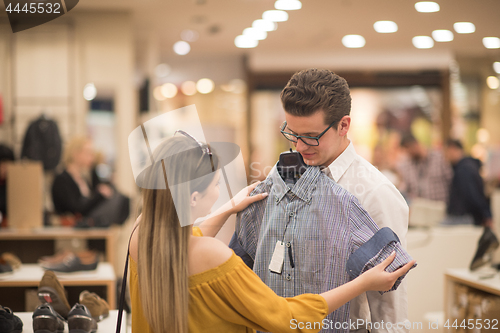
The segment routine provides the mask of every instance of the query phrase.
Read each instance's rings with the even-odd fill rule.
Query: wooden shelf
[[[97,269],[92,271],[82,271],[71,273],[56,273],[58,279],[64,287],[81,287],[80,289],[87,287],[98,286],[102,286],[106,288],[106,300],[112,309],[116,309],[116,278],[112,264],[105,263],[99,263]],[[0,304],[5,305],[10,303],[8,299],[2,299],[2,289],[15,287],[24,288],[38,287],[39,283],[43,276],[45,271],[38,264],[23,264],[20,269],[10,273],[0,275]]]

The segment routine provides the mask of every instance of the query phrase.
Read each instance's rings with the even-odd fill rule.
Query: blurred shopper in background
[[[403,135],[401,141],[401,146],[408,156],[408,158],[402,161],[398,166],[398,171],[402,178],[402,183],[400,189],[403,194],[410,203],[412,199],[419,198],[447,202],[450,182],[452,175],[452,171],[445,159],[443,153],[437,150],[429,150],[416,140],[416,138],[410,133]]]
[[[82,227],[89,227],[93,226],[102,227],[106,227],[114,223],[121,224],[125,221],[129,214],[129,199],[116,191],[111,184],[97,183],[91,181],[95,154],[92,147],[92,143],[88,139],[81,137],[76,137],[69,142],[64,152],[63,160],[65,168],[63,172],[55,177],[52,189],[52,197],[56,213],[61,214],[73,214],[79,217],[84,217],[77,226]]]
[[[479,173],[482,162],[474,158],[465,156],[461,141],[449,139],[446,144],[445,151],[446,160],[450,162],[453,168],[453,176],[449,190],[449,198],[447,206],[447,215],[442,224],[472,224],[492,227],[492,215],[488,201],[485,195],[483,180]]]

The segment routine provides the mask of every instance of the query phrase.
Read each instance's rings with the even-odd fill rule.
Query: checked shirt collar
[[[306,202],[312,201],[311,200],[318,178],[321,174],[320,167],[308,167],[307,169],[298,181],[290,188],[288,186],[281,177],[278,172],[271,172],[271,178],[273,186],[274,198],[276,204],[279,204],[286,194],[290,193],[291,196],[295,196]]]

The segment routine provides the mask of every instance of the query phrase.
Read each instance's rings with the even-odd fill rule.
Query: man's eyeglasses
[[[285,129],[287,125],[286,121],[281,125],[280,130],[283,136],[288,140],[292,142],[296,143],[299,138],[304,144],[311,146],[318,146],[319,144],[319,140],[329,129],[335,125],[339,121],[335,121],[330,124],[324,131],[317,136],[316,137],[306,136],[297,135],[292,133],[286,132]]]
[[[214,164],[213,161],[213,157],[212,153],[208,144],[205,146],[193,136],[186,132],[182,130],[178,130],[174,133],[174,137],[177,133],[179,133],[195,141],[199,146],[202,151],[203,154],[209,154],[212,170],[213,173],[215,170]]]

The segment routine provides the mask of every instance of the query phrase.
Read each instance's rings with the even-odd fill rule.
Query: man
[[[323,167],[324,172],[347,191],[354,195],[379,227],[390,227],[398,236],[403,247],[406,247],[406,236],[408,224],[408,207],[403,197],[390,181],[368,162],[356,154],[353,145],[347,137],[351,120],[350,116],[351,100],[349,87],[344,79],[328,70],[309,69],[294,74],[280,95],[285,112],[286,121],[281,128],[282,134],[295,145],[296,150],[301,154],[306,164]],[[376,323],[371,332],[408,332],[403,326],[407,319],[407,303],[405,282],[403,282],[397,291],[383,294],[369,292],[350,302],[350,322],[360,321]],[[316,267],[327,261],[328,251],[311,253],[308,261],[316,261]],[[316,240],[312,239],[309,244],[301,244],[308,251],[315,247]],[[236,230],[244,247],[246,231]],[[311,239],[310,235],[296,234],[295,239]],[[368,330],[364,327],[357,326],[350,331],[364,332]],[[391,329],[386,329],[386,325],[380,326],[381,322],[394,324]],[[331,235],[330,238],[349,237],[349,235]],[[310,286],[311,290],[321,289],[321,285]],[[318,225],[317,230],[329,229]],[[311,281],[302,281],[307,285]],[[259,246],[266,246],[259,241]],[[341,212],[346,215],[352,212]],[[397,328],[397,323],[403,323]],[[334,270],[336,267],[327,267]],[[310,221],[302,221],[306,224]]]
[[[479,173],[481,165],[480,161],[471,157],[466,157],[463,150],[463,147],[460,141],[451,139],[447,141],[445,152],[446,159],[451,163],[454,172],[450,187],[449,198],[447,206],[447,216],[442,224],[469,224],[482,225],[492,227],[492,216],[487,198],[485,197],[483,181]]]
[[[402,191],[406,196],[409,201],[416,198],[421,198],[438,201],[446,202],[448,198],[448,191],[450,182],[452,175],[452,171],[441,152],[436,150],[429,151],[410,134],[405,134],[401,141],[401,146],[407,153],[409,158],[401,162],[398,168],[403,180],[403,184]]]

